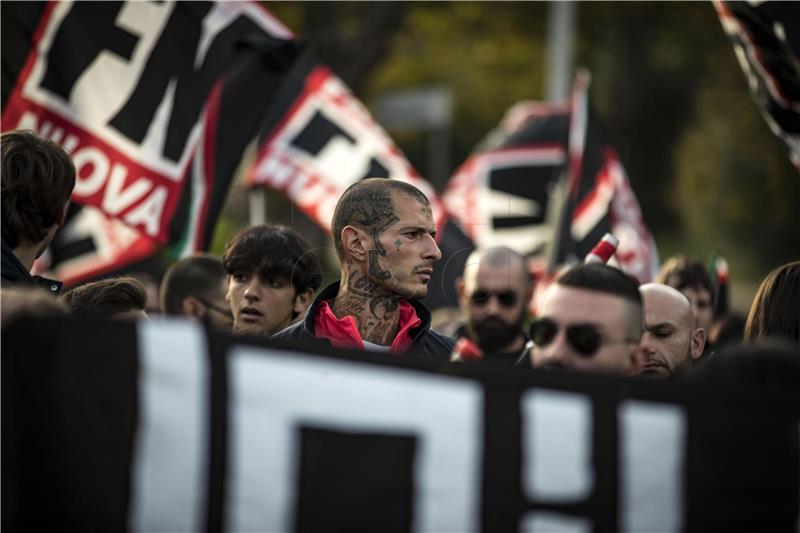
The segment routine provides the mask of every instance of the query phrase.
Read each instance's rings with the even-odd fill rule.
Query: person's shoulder
[[[429,329],[425,332],[422,344],[424,344],[423,349],[432,356],[439,358],[449,359],[450,356],[454,348],[456,340],[454,338],[443,335],[433,330]]]
[[[301,339],[305,336],[304,321],[301,320],[293,324],[274,334],[271,338],[277,340],[297,340]]]

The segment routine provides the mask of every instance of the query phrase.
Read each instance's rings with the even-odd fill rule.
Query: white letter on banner
[[[206,479],[208,430],[207,426],[208,406],[207,350],[204,333],[197,323],[162,319],[138,322],[139,362],[139,415],[132,464],[132,490],[129,517],[130,531],[200,531],[204,525],[206,504]]]
[[[229,456],[227,494],[227,531],[287,531],[291,526],[298,468],[296,429],[299,424],[315,424],[343,431],[361,432],[412,433],[418,440],[414,469],[415,479],[413,531],[476,531],[479,527],[483,388],[476,382],[439,377],[418,372],[305,356],[299,353],[275,356],[274,351],[241,346],[230,351]]]
[[[682,409],[677,406],[642,401],[628,400],[621,404],[618,411],[619,431],[620,527],[622,531],[636,532],[641,531],[658,531],[664,533],[681,530],[683,515],[683,495],[685,443],[685,417]]]
[[[591,445],[592,423],[591,402],[583,395],[574,393],[539,389],[532,389],[521,397],[521,409],[523,425],[522,473],[524,491],[529,498],[540,501],[580,501],[588,496],[593,487],[592,450]],[[520,522],[521,531],[548,531],[554,528],[558,530],[588,531],[591,525],[585,520],[549,511],[527,513]],[[556,523],[564,527],[555,528]]]

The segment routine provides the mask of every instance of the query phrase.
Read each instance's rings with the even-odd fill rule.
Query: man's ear
[[[311,288],[301,293],[296,294],[293,304],[293,311],[298,314],[303,314],[313,300],[314,292]]]
[[[354,227],[348,225],[343,229],[341,234],[342,246],[346,252],[358,261],[365,261],[368,248],[366,240],[366,234]]]
[[[200,301],[191,296],[184,299],[181,303],[181,311],[183,316],[201,318],[206,314],[207,310],[205,306]]]
[[[702,328],[697,328],[693,330],[691,340],[691,355],[692,359],[698,359],[702,354],[706,344],[707,336],[706,331]]]

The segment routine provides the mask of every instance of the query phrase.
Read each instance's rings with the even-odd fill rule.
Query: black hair
[[[635,280],[620,270],[602,263],[589,263],[577,265],[565,271],[556,279],[556,283],[565,286],[580,288],[611,294],[642,306],[642,298]]]
[[[226,276],[226,272],[221,258],[208,254],[197,254],[177,261],[168,268],[162,280],[160,291],[162,313],[175,315],[180,314],[182,303],[187,297],[196,296],[211,298],[213,293],[219,290]]]
[[[701,289],[705,289],[711,295],[712,306],[716,299],[714,287],[705,265],[701,261],[691,260],[681,255],[670,258],[663,264],[656,279],[656,282],[668,285],[680,291],[686,288]]]
[[[35,243],[43,241],[52,225],[63,223],[64,209],[75,185],[75,167],[68,153],[54,142],[40,137],[27,129],[3,133],[0,137],[0,149],[2,160],[0,200],[2,204],[2,238],[12,248],[16,248],[24,241]]]
[[[331,223],[334,245],[339,258],[343,259],[343,248],[341,240],[342,231],[348,225],[352,225],[364,230],[379,234],[397,220],[394,211],[392,196],[393,192],[403,193],[412,197],[424,205],[430,205],[428,198],[418,189],[412,185],[399,180],[382,178],[367,178],[348,187],[341,196],[335,209]]]
[[[618,269],[602,263],[583,263],[575,266],[565,271],[558,276],[555,281],[559,285],[590,290],[612,295],[622,298],[629,304],[624,308],[627,314],[626,321],[630,330],[629,334],[637,337],[641,336],[643,324],[643,302],[637,283],[634,279]]]
[[[278,225],[261,225],[248,228],[236,234],[226,246],[223,256],[223,263],[226,273],[232,275],[236,272],[253,272],[265,276],[285,279],[291,281],[297,295],[310,290],[315,291],[321,285],[321,272],[319,259],[312,251],[307,241],[295,231],[287,227]]]
[[[135,310],[145,310],[147,297],[145,288],[140,281],[130,277],[115,277],[91,282],[72,288],[62,296],[63,300],[70,308],[72,315],[79,318],[104,319],[119,313]]]

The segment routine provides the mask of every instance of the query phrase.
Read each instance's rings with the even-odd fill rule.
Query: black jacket
[[[454,340],[430,330],[431,313],[423,304],[413,299],[408,299],[407,302],[412,305],[418,317],[422,321],[421,325],[410,331],[413,341],[407,352],[416,352],[440,361],[447,361],[454,346]],[[321,301],[334,299],[340,289],[338,281],[323,289],[317,296],[305,316],[303,320],[275,334],[272,338],[295,343],[304,347],[331,346],[330,340],[323,338],[317,338],[315,332],[315,320]]]
[[[62,282],[52,280],[38,276],[31,276],[28,271],[15,255],[12,248],[2,239],[2,261],[0,264],[0,276],[2,279],[2,286],[22,285],[33,286],[38,286],[46,290],[54,295],[58,295],[61,290]]]

